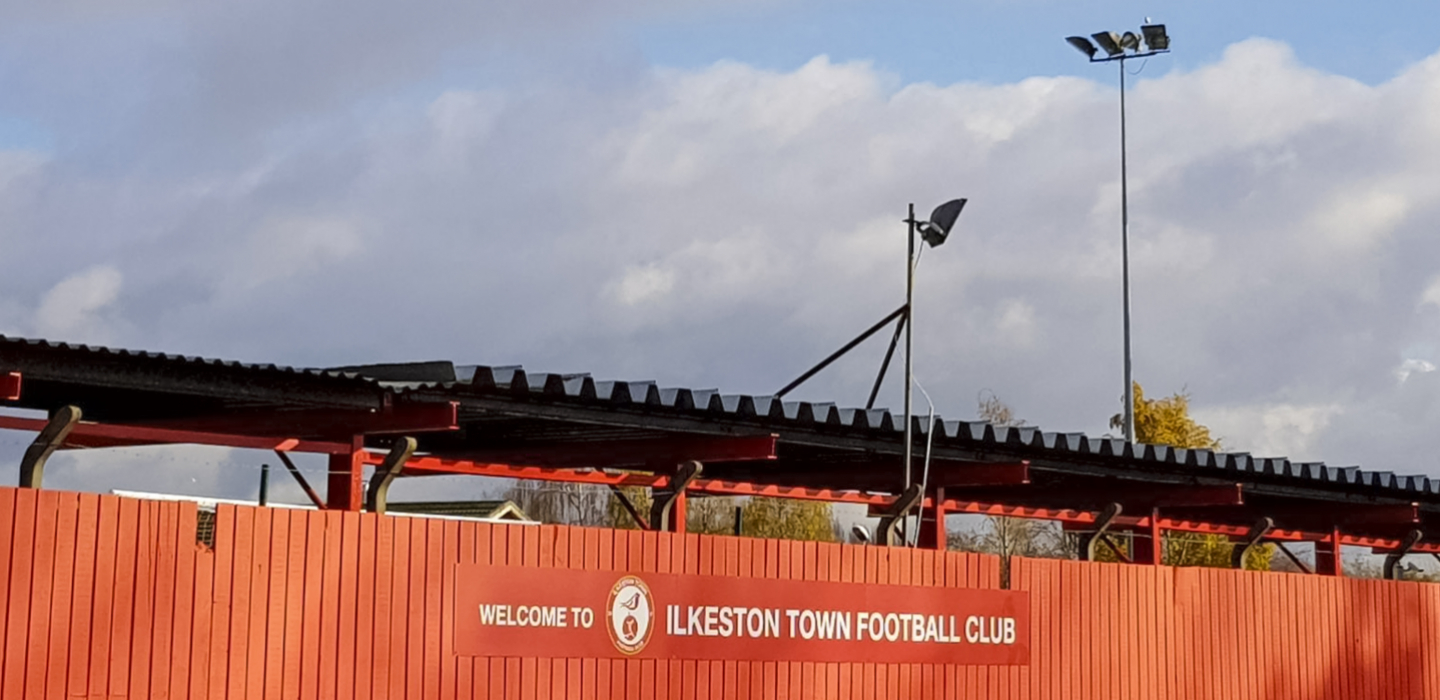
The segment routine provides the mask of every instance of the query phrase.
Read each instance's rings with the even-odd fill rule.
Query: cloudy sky
[[[0,4],[0,333],[307,367],[438,358],[767,394],[903,302],[904,208],[969,197],[957,234],[919,265],[915,372],[945,417],[973,418],[979,394],[992,391],[1035,426],[1104,435],[1122,397],[1117,66],[1088,64],[1062,37],[1137,26],[1147,18],[1170,25],[1174,54],[1128,65],[1135,378],[1153,395],[1189,391],[1197,414],[1235,451],[1440,476],[1430,436],[1440,421],[1440,140],[1440,44],[1430,3],[1390,2],[1383,13],[1345,2],[1067,2],[1040,0],[954,2],[535,0],[526,3],[122,0]],[[122,486],[242,495],[253,488],[254,455],[137,451],[55,459],[56,485],[96,489]],[[861,405],[884,347],[879,338],[791,396]],[[0,464],[15,464],[27,436],[0,432]],[[145,465],[144,476],[102,477],[91,466]],[[891,382],[884,402],[898,408],[899,383]]]

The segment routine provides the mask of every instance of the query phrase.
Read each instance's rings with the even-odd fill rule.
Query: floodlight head
[[[1152,51],[1164,51],[1168,50],[1170,41],[1164,24],[1148,24],[1141,27],[1145,43],[1148,49]]]
[[[852,527],[852,534],[855,541],[861,544],[868,544],[873,540],[869,530],[866,526],[857,524]]]
[[[1079,36],[1071,36],[1066,39],[1070,44],[1089,58],[1093,59],[1098,50],[1096,46],[1087,39]]]
[[[920,224],[918,230],[923,240],[932,247],[937,247],[945,242],[958,217],[968,200],[964,198],[960,198],[942,204],[933,211],[929,221]]]
[[[1127,31],[1121,37],[1120,42],[1121,48],[1133,51],[1138,51],[1140,44],[1140,37],[1134,33]]]
[[[1116,56],[1121,54],[1125,51],[1120,44],[1121,38],[1114,32],[1099,32],[1092,35],[1098,45],[1106,52],[1108,56]]]

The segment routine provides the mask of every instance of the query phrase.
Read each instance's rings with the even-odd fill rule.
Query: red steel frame
[[[22,375],[18,372],[8,372],[4,373],[0,373],[0,401],[18,401],[21,395],[22,381]]]
[[[382,463],[385,454],[365,450],[360,435],[347,442],[306,440],[148,426],[81,423],[71,432],[65,447],[106,447],[169,444],[196,444],[240,448],[327,454],[330,458],[328,508],[359,511],[363,501],[363,467]],[[667,487],[669,476],[584,469],[510,464],[420,456],[405,462],[404,475],[456,474],[623,486]],[[763,496],[887,507],[897,499],[891,495],[854,491],[735,482],[701,478],[691,482],[686,493],[731,496]],[[1026,507],[944,498],[943,489],[935,489],[921,504],[932,523],[953,513],[1051,520],[1081,528],[1095,525],[1097,513],[1077,510]],[[1110,529],[1145,533],[1155,542],[1163,530],[1240,537],[1247,535],[1248,527],[1162,517],[1158,509],[1146,515],[1122,515],[1114,520]],[[1320,573],[1338,573],[1337,545],[1370,547],[1380,552],[1399,548],[1400,540],[1342,534],[1339,530],[1323,533],[1275,529],[1266,535],[1266,540],[1318,542],[1331,548],[1318,560]],[[714,461],[774,459],[776,435],[742,438],[697,438],[694,458],[703,462],[707,456]],[[38,432],[46,426],[47,420],[0,415],[0,429]],[[0,375],[0,396],[19,395],[19,374]],[[1410,551],[1417,553],[1440,553],[1440,543],[1418,543]],[[926,546],[943,546],[943,528],[932,531]],[[684,450],[679,440],[670,442],[667,450]],[[1230,487],[1217,487],[1216,494],[1205,494],[1209,500]],[[1154,561],[1153,552],[1136,561]]]

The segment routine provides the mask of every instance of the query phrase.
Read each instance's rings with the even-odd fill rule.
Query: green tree
[[[687,498],[687,532],[702,534],[723,535],[733,535],[737,507],[743,507],[739,498],[710,496],[698,497],[692,495]]]
[[[622,503],[621,495],[631,503],[642,517],[648,520],[653,501],[650,487],[629,486],[620,488],[618,494],[612,491],[608,495],[605,507],[603,526],[618,529],[642,529]]]
[[[1136,440],[1141,443],[1172,446],[1177,448],[1219,450],[1222,442],[1213,436],[1208,428],[1196,422],[1189,414],[1189,394],[1183,391],[1161,399],[1147,399],[1140,384],[1133,384],[1133,402]],[[1165,534],[1162,563],[1171,566],[1200,566],[1229,569],[1234,546],[1238,546],[1222,535],[1171,532]],[[1269,570],[1275,546],[1267,544],[1253,548],[1247,555],[1242,566],[1248,570]],[[1102,545],[1098,559],[1115,560],[1115,555]],[[1111,427],[1123,428],[1123,415],[1117,415],[1111,418]]]
[[[1208,428],[1196,422],[1189,414],[1189,393],[1182,391],[1162,399],[1147,399],[1141,386],[1137,381],[1133,386],[1133,404],[1136,440],[1141,443],[1170,446],[1179,448],[1221,450],[1221,441],[1213,437]],[[1123,429],[1123,413],[1111,417],[1111,428]]]
[[[825,502],[763,497],[752,497],[744,507],[742,517],[742,536],[814,541],[834,541],[836,537],[831,504]]]

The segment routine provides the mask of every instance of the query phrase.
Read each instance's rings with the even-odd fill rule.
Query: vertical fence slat
[[[79,494],[60,492],[58,500],[58,514],[55,527],[53,573],[50,582],[50,629],[44,663],[44,696],[50,698],[63,698],[66,690],[69,644],[66,632],[69,627],[73,600],[76,539],[76,526],[79,514]]]
[[[98,500],[98,510],[95,535],[94,594],[92,601],[90,632],[91,645],[88,654],[88,663],[84,670],[83,695],[105,697],[108,689],[113,610],[115,603],[115,578],[119,523],[120,500],[113,496],[101,496]],[[4,511],[3,498],[14,495],[7,490],[0,494],[0,511]],[[0,602],[7,599],[4,592],[0,590]],[[8,539],[8,534],[0,530],[0,538]],[[4,639],[0,636],[0,652],[3,652]],[[4,577],[0,577],[0,589],[5,585]],[[0,542],[0,547],[8,546],[9,542]]]
[[[359,520],[362,514],[352,511],[338,513],[339,538],[338,561],[339,580],[338,588],[329,588],[329,595],[338,597],[338,612],[333,683],[336,697],[349,700],[355,697],[356,625],[358,580],[359,576],[358,558],[359,554]]]
[[[270,534],[265,572],[261,579],[266,585],[263,623],[264,637],[260,647],[264,662],[258,664],[261,676],[259,680],[261,691],[259,695],[265,700],[280,700],[283,692],[284,646],[288,597],[290,539],[291,535],[289,513],[284,510],[264,508],[268,512],[270,524]]]
[[[411,533],[413,519],[402,517],[386,517],[386,522],[391,527],[393,552],[391,561],[390,614],[387,653],[389,657],[388,680],[388,698],[404,698],[407,687],[407,668],[409,651],[407,646],[410,596],[409,585]]]
[[[280,696],[286,700],[297,700],[301,695],[301,682],[304,648],[304,624],[307,613],[305,606],[307,571],[306,561],[310,515],[306,511],[294,510],[289,512],[286,526],[288,543],[285,554],[285,593],[283,597],[283,615],[284,621],[281,637],[280,682]]]
[[[355,697],[359,700],[370,700],[373,696],[372,675],[374,668],[376,617],[377,549],[377,536],[378,520],[383,516],[372,513],[358,514],[358,544],[356,577],[355,654],[351,675]]]
[[[198,517],[196,504],[187,502],[176,503],[175,531],[169,536],[174,545],[176,561],[175,567],[174,612],[172,616],[170,698],[185,698],[190,687],[194,641],[192,634],[195,611],[196,564],[198,556],[196,534]]]
[[[222,658],[226,660],[227,697],[237,700],[247,699],[249,631],[253,572],[253,534],[256,517],[256,509],[247,507],[235,507],[234,512],[233,561],[230,573],[232,578],[228,616],[230,624],[228,653]]]
[[[196,543],[195,560],[195,583],[193,596],[190,676],[187,694],[182,697],[195,698],[208,697],[211,666],[213,662],[212,651],[215,634],[213,624],[216,557],[212,549]]]
[[[231,612],[233,605],[235,543],[234,538],[238,525],[238,515],[234,506],[222,505],[216,508],[214,524],[214,561],[211,579],[211,599],[210,647],[207,675],[207,698],[225,698],[228,687],[228,661],[230,657]],[[122,504],[122,531],[125,511]],[[121,557],[125,553],[122,544]],[[132,503],[128,499],[122,503]]]
[[[457,664],[452,641],[452,616],[450,611],[454,611],[455,583],[455,562],[460,560],[460,523],[453,520],[442,521],[442,555],[439,562],[439,580],[437,585],[440,608],[437,612],[440,618],[439,651],[438,660],[440,664],[440,697],[448,699],[457,697]],[[362,570],[366,562],[362,559]]]
[[[373,642],[372,665],[366,678],[374,697],[390,699],[390,670],[393,655],[391,637],[394,598],[393,587],[395,574],[394,553],[395,542],[394,525],[395,518],[388,516],[375,516],[375,601],[372,636]]]
[[[254,525],[251,534],[251,546],[250,565],[247,575],[250,585],[247,613],[248,617],[247,630],[244,691],[246,700],[264,697],[266,669],[268,620],[270,611],[271,554],[274,525],[273,508],[247,508],[254,513]]]
[[[20,675],[25,698],[43,698],[48,646],[52,592],[51,585],[54,573],[56,526],[59,493],[41,491],[35,510],[35,523],[26,596],[22,599],[28,606],[28,629],[22,641],[23,670]],[[20,697],[19,693],[6,697]]]
[[[73,527],[72,587],[67,611],[68,623],[65,627],[65,663],[50,693],[51,697],[83,696],[88,693],[88,684],[95,591],[95,573],[99,512],[99,496],[95,494],[78,494],[76,517]]]

